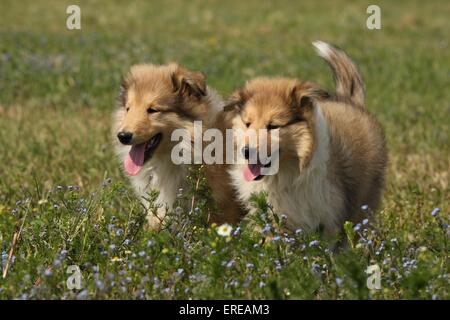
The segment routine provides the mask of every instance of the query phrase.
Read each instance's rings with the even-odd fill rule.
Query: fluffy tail
[[[358,71],[357,67],[344,51],[322,41],[314,41],[313,44],[319,56],[321,56],[329,65],[333,71],[336,87],[336,93],[338,97],[347,101],[350,100],[350,102],[360,107],[364,107],[364,84],[361,76]]]

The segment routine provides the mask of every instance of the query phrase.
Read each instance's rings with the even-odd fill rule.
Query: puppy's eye
[[[130,108],[128,107],[126,107],[126,111],[128,112]]]
[[[267,130],[272,130],[280,128],[280,126],[272,124],[268,124],[267,126]]]
[[[155,113],[159,111],[153,108],[154,107],[150,107],[148,108],[147,109],[147,113],[149,113],[150,114],[151,113]]]

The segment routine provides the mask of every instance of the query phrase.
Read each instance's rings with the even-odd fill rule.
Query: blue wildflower
[[[440,208],[434,208],[432,211],[431,215],[434,217],[435,217],[439,214],[440,210]]]
[[[234,260],[230,260],[226,265],[227,268],[231,268],[235,265],[235,261]]]
[[[154,286],[155,288],[159,288],[160,286],[160,280],[156,277],[154,277],[153,280]]]
[[[264,234],[268,234],[271,230],[271,226],[268,224],[266,224],[262,230],[263,235]]]
[[[80,292],[76,297],[77,300],[85,300],[87,299],[89,295],[87,290],[84,290]]]
[[[280,271],[282,268],[281,264],[279,260],[276,260],[274,261],[275,265],[275,269],[276,271]]]
[[[311,268],[311,269],[313,272],[317,272],[320,271],[320,265],[319,265],[316,263],[312,263]]]
[[[1,256],[3,267],[6,265],[8,257],[8,254],[4,251],[3,251]]]
[[[100,280],[96,280],[95,283],[96,288],[101,291],[104,290],[105,287],[103,282]]]
[[[61,265],[61,260],[57,259],[55,259],[53,263],[53,265],[55,268],[59,268]]]
[[[314,240],[309,243],[309,247],[315,247],[319,245],[319,241],[318,240]]]
[[[44,272],[44,276],[46,277],[50,277],[54,274],[53,273],[51,269],[46,269]]]

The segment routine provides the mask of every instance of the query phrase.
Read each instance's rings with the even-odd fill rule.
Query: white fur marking
[[[325,59],[328,59],[332,51],[332,49],[330,45],[322,41],[314,41],[312,43],[315,48],[318,55]]]

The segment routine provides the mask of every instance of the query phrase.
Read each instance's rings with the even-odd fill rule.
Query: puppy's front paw
[[[158,232],[161,230],[162,222],[159,218],[153,215],[148,215],[147,219],[147,223],[146,230],[149,231]]]
[[[166,215],[166,209],[164,208],[158,208],[157,213],[152,212],[148,212],[147,219],[147,223],[148,221],[146,228],[148,231],[153,231],[157,232],[161,231],[164,219]]]

